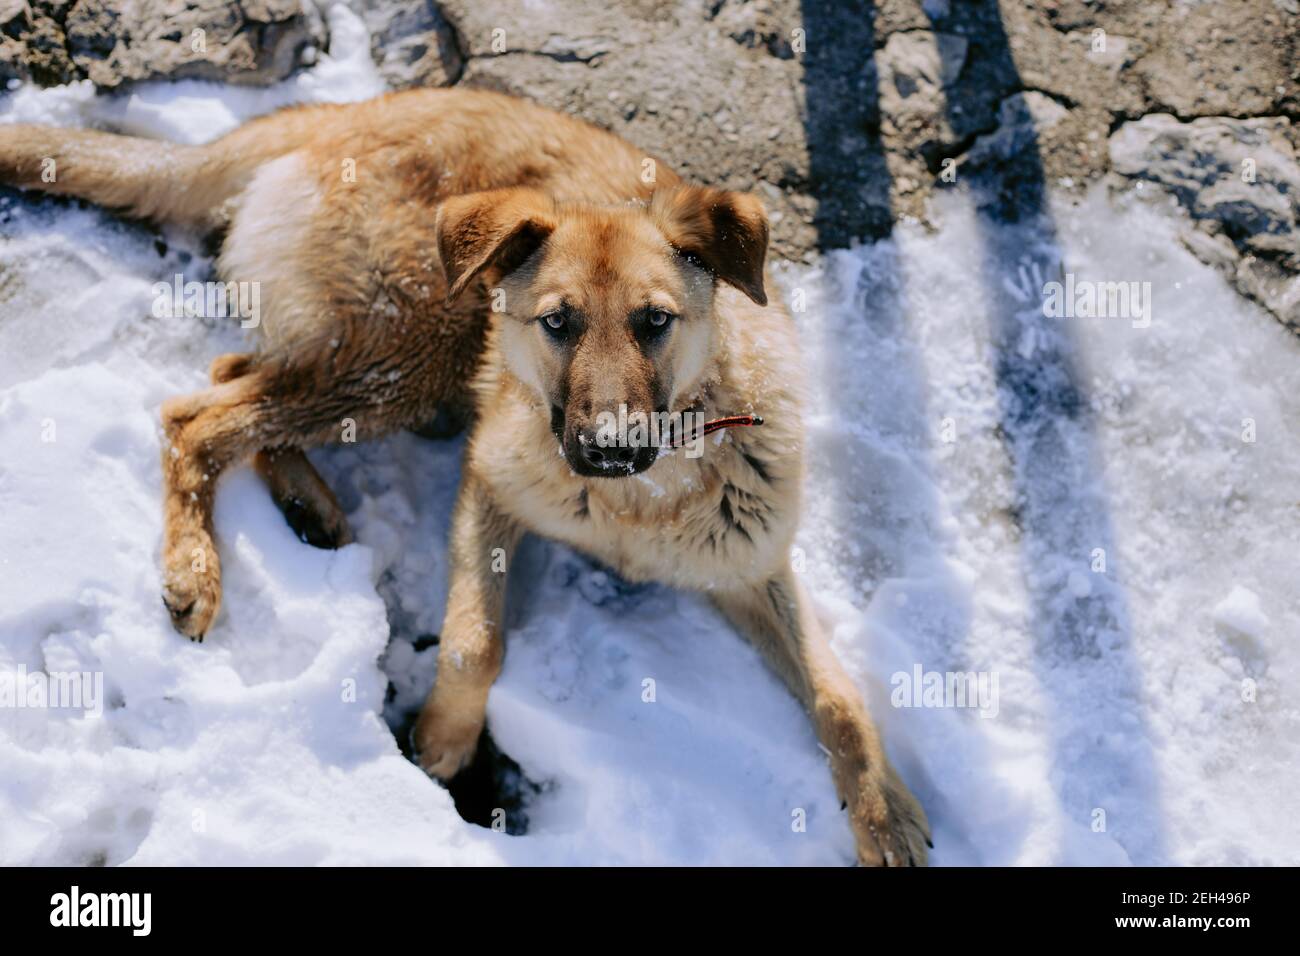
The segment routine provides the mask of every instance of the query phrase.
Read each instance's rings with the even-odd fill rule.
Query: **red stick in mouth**
[[[706,436],[722,429],[730,427],[746,427],[761,426],[764,420],[760,415],[747,414],[743,415],[728,416],[712,420],[704,424],[701,437]],[[680,447],[693,437],[685,434],[672,439],[667,447]]]

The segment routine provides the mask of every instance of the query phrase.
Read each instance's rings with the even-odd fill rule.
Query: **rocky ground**
[[[1297,127],[1300,110],[1300,1],[1094,0],[881,0],[683,0],[677,4],[650,0],[347,0],[366,19],[376,62],[392,87],[459,84],[512,91],[618,131],[698,180],[762,192],[773,215],[775,249],[786,257],[806,259],[812,251],[885,236],[899,217],[923,218],[931,192],[967,178],[981,187],[987,204],[1008,219],[1038,212],[1045,187],[1079,189],[1097,178],[1149,182],[1172,194],[1187,213],[1186,245],[1293,328],[1300,329]],[[197,77],[264,85],[310,65],[330,40],[313,0],[144,0],[128,5],[101,0],[0,0],[0,75],[54,85],[85,77],[107,92],[144,78]]]

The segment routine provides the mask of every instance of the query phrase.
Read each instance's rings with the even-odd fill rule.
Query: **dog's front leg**
[[[847,810],[856,841],[858,861],[870,865],[925,865],[929,840],[929,827],[924,812],[888,760],[864,702],[837,659],[793,573],[785,572],[767,581],[762,587],[730,592],[711,592],[716,604],[760,650],[811,714],[819,740],[829,755],[833,778],[839,795]]]
[[[466,476],[459,493],[452,521],[448,602],[440,642],[436,680],[416,725],[413,744],[421,766],[431,775],[447,781],[472,759],[484,722],[488,691],[500,671],[503,657],[502,623],[507,567],[520,536],[520,528],[494,504],[489,490],[471,475]]]

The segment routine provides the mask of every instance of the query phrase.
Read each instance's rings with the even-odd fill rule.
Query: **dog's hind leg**
[[[332,491],[302,450],[294,448],[259,450],[254,459],[254,467],[267,483],[273,500],[299,539],[317,548],[336,549],[354,541],[343,509]]]
[[[221,565],[213,540],[212,507],[217,478],[225,468],[248,457],[260,447],[259,383],[254,375],[238,377],[195,394],[167,400],[161,409],[165,438],[162,451],[164,489],[163,598],[177,631],[200,641],[216,615],[221,599]]]
[[[828,754],[836,789],[846,807],[857,845],[858,861],[870,865],[925,865],[930,832],[924,812],[888,760],[877,731],[858,692],[837,659],[793,573],[786,571],[771,578],[764,586],[730,592],[709,592],[715,603],[760,650],[810,713],[821,745]]]
[[[353,539],[345,514],[335,495],[302,450],[295,448],[259,449],[254,458],[254,467],[267,484],[274,502],[281,511],[290,527],[301,540],[318,548],[335,549],[350,543]],[[243,376],[252,368],[257,356],[250,353],[227,353],[214,360],[210,369],[210,377],[214,384],[221,384]]]
[[[163,404],[164,539],[163,548],[164,600],[177,631],[199,640],[211,626],[221,600],[220,564],[213,540],[212,507],[217,480],[225,469],[261,452],[296,451],[338,440],[341,419],[348,417],[360,438],[375,437],[406,426],[423,411],[422,407],[355,400],[347,393],[320,389],[315,379],[283,375],[283,369],[250,364],[245,374],[191,395],[171,399]],[[303,471],[299,467],[292,484],[300,488]],[[288,469],[276,462],[274,472],[288,474]]]

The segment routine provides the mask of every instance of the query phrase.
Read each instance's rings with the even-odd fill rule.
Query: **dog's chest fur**
[[[583,478],[573,474],[539,409],[521,403],[497,406],[480,419],[470,453],[469,467],[491,487],[495,501],[527,530],[568,544],[602,561],[630,580],[652,580],[701,591],[743,580],[763,581],[786,558],[797,513],[797,481],[771,442],[759,442],[754,434],[729,431],[705,438],[700,457],[688,457],[684,448],[666,451],[647,472],[624,478]]]

